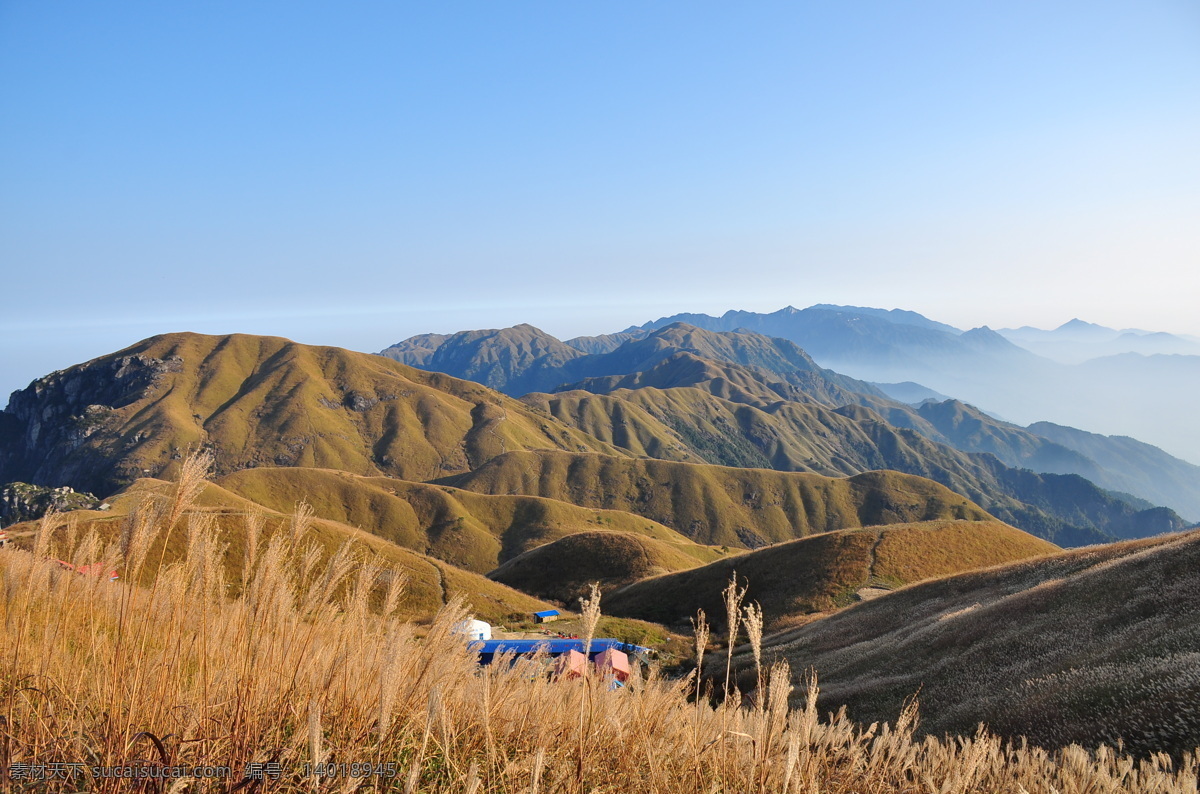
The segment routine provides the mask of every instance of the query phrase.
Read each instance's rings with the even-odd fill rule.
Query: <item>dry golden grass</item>
[[[764,658],[790,660],[794,665],[817,668],[823,680],[822,708],[846,707],[860,720],[888,719],[912,693],[920,691],[924,714],[923,727],[934,734],[970,732],[982,720],[998,735],[1027,738],[1043,746],[1122,744],[1131,753],[1169,752],[1177,756],[1200,745],[1200,560],[1200,531],[1070,551],[912,585],[766,640]],[[753,658],[745,651],[733,659],[743,669],[742,686],[750,687]],[[718,682],[724,673],[724,659],[709,672]]]
[[[608,595],[608,609],[615,614],[649,620],[682,628],[699,608],[713,616],[722,614],[725,602],[721,591],[736,572],[749,588],[747,598],[763,605],[766,631],[778,631],[791,626],[802,616],[833,610],[856,602],[855,593],[865,587],[890,588],[947,574],[979,569],[1060,551],[1054,545],[995,520],[981,521],[931,521],[828,532],[762,548],[702,566],[636,581]]]
[[[149,771],[206,765],[230,777],[147,782],[144,791],[260,791],[247,772],[251,763],[279,764],[280,778],[266,787],[274,791],[613,792],[944,792],[1197,792],[1195,759],[1174,766],[1163,756],[1136,763],[1105,749],[1093,754],[1075,747],[1056,753],[1007,745],[987,734],[952,740],[914,740],[915,708],[898,715],[897,724],[860,728],[843,716],[819,720],[815,686],[801,707],[789,710],[790,672],[781,664],[762,672],[764,695],[749,709],[688,699],[689,681],[665,681],[652,669],[621,690],[598,678],[552,681],[541,658],[481,668],[449,630],[464,614],[458,602],[444,608],[423,639],[396,616],[402,577],[380,578],[344,550],[322,562],[306,543],[302,514],[290,529],[246,544],[247,563],[239,597],[228,598],[219,558],[224,540],[203,514],[186,510],[185,488],[154,517],[132,525],[124,545],[102,548],[97,538],[62,529],[73,554],[135,566],[156,533],[179,532],[187,539],[187,555],[144,587],[66,572],[40,554],[56,551],[49,540],[29,550],[0,549],[4,639],[0,655],[0,762],[6,786],[47,791],[129,791],[127,780],[91,777],[25,784],[11,775],[28,763],[78,763],[86,770],[127,766]],[[340,772],[337,778],[304,775],[318,763]],[[348,777],[362,770],[366,763],[385,774]],[[165,525],[173,513],[181,516],[177,527]]]
[[[628,512],[589,509],[564,502],[532,496],[482,494],[443,486],[408,482],[385,477],[364,477],[327,469],[261,467],[237,472],[219,479],[220,486],[270,508],[287,512],[299,501],[311,503],[317,516],[366,529],[380,537],[478,573],[486,573],[525,551],[584,530],[619,530],[657,539],[704,563],[721,556],[716,550],[699,545],[666,526]]]
[[[572,534],[526,552],[508,561],[488,574],[488,578],[532,595],[573,605],[577,598],[588,593],[590,584],[597,583],[604,592],[649,577],[673,571],[685,570],[702,565],[701,561],[672,545],[642,535],[612,531],[591,531]]]
[[[304,501],[305,511],[302,522],[307,540],[319,550],[322,563],[349,542],[360,554],[363,565],[402,570],[408,582],[400,614],[403,618],[427,623],[447,601],[457,595],[470,595],[477,618],[503,623],[538,610],[550,608],[550,604],[474,573],[403,547],[364,530],[315,515]],[[296,516],[260,505],[209,482],[197,495],[190,512],[197,517],[203,515],[220,532],[225,550],[221,557],[224,575],[232,583],[230,595],[237,595],[254,538],[264,539],[277,532],[292,532]],[[78,511],[64,515],[80,538],[94,530],[101,546],[126,542],[134,524],[156,521],[157,505],[170,496],[173,485],[159,480],[141,479],[113,500],[109,511]],[[148,542],[150,547],[142,552],[150,560],[135,580],[144,585],[152,584],[159,560],[169,565],[181,561],[189,551],[186,533],[177,528],[172,534],[162,533]],[[10,534],[23,546],[29,546],[28,534],[38,525],[30,522],[9,527]],[[121,578],[131,580],[131,572],[122,566]],[[298,502],[291,502],[289,512],[294,511]],[[58,531],[65,542],[65,527]]]
[[[591,508],[618,510],[642,516],[670,527],[700,544],[752,548],[826,531],[856,527],[944,519],[984,520],[992,517],[968,499],[931,480],[894,471],[872,471],[845,478],[832,478],[814,474],[735,468],[647,459],[631,459],[599,454],[575,454],[544,450],[513,452],[497,456],[476,470],[438,482],[478,493],[541,496]]]

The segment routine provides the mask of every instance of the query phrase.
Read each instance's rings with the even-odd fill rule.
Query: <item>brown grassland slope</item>
[[[540,792],[654,791],[663,794],[757,792],[909,794],[916,790],[997,794],[1083,792],[1196,793],[1197,758],[1134,760],[1106,749],[1093,752],[1076,747],[1054,752],[1006,744],[992,735],[917,740],[913,709],[893,714],[895,725],[863,729],[842,715],[820,720],[815,688],[798,708],[790,708],[791,674],[785,663],[761,670],[763,695],[749,708],[730,698],[718,706],[688,698],[691,681],[671,681],[638,666],[622,689],[600,676],[555,680],[543,658],[479,667],[474,654],[450,630],[466,613],[452,600],[424,632],[398,617],[405,571],[352,564],[353,558],[290,553],[290,530],[265,536],[234,583],[222,574],[223,529],[187,507],[196,489],[178,488],[149,521],[139,521],[106,556],[132,575],[120,582],[63,571],[48,556],[55,532],[35,537],[31,548],[0,548],[0,619],[5,627],[5,650],[0,659],[5,789],[108,794],[131,791],[130,776],[145,777],[141,791],[234,791]],[[187,551],[142,586],[135,584],[154,542],[178,520]],[[10,775],[47,763],[77,765],[82,777],[19,782]],[[76,559],[99,547],[86,537],[63,554]]]
[[[364,475],[386,475],[421,481],[471,469],[503,452],[534,447],[625,454],[479,384],[415,369],[382,357],[333,348],[302,345],[281,338],[245,335],[213,336],[179,333],[153,337],[123,350],[42,378],[12,397],[3,429],[8,440],[0,457],[0,480],[63,484],[104,496],[142,476],[171,477],[188,450],[208,446],[215,451],[218,474],[261,465],[333,468]]]
[[[810,399],[803,389],[784,380],[776,374],[731,363],[714,361],[686,351],[674,353],[646,369],[632,371],[626,374],[590,377],[563,387],[564,391],[584,391],[600,394],[623,390],[660,389],[695,387],[732,402],[766,405],[779,400],[806,401]]]
[[[870,472],[846,478],[831,478],[818,475],[583,454],[548,452],[515,452],[499,456],[473,472],[443,480],[445,484],[483,493],[536,495],[594,508],[621,510],[650,518],[706,545],[756,547],[833,529],[948,518],[983,519],[991,517],[971,501],[930,480],[889,471]]]
[[[315,516],[302,509],[300,513],[272,511],[209,482],[196,496],[187,521],[218,531],[223,549],[219,555],[223,574],[236,590],[248,563],[250,535],[261,535],[257,545],[265,548],[276,534],[299,538],[289,552],[299,557],[313,552],[321,562],[329,560],[346,544],[356,551],[362,571],[399,571],[405,579],[405,595],[399,613],[412,620],[428,620],[452,597],[464,598],[482,620],[499,621],[548,607],[544,602],[468,571],[399,546],[363,530]],[[113,500],[110,511],[76,511],[62,517],[53,535],[57,556],[70,561],[70,538],[81,539],[94,530],[101,547],[120,543],[132,520],[139,515],[153,521],[156,508],[172,496],[172,486],[164,481],[141,479]],[[170,533],[162,533],[148,551],[144,580],[149,581],[159,560],[170,566],[188,555],[188,529],[182,522]],[[9,534],[24,545],[40,526],[36,521],[9,527]],[[119,565],[112,566],[124,577],[128,572]]]
[[[747,589],[746,601],[760,603],[767,631],[779,631],[803,616],[853,604],[857,592],[864,588],[890,589],[921,580],[1059,552],[1056,546],[997,521],[934,521],[828,532],[759,549],[731,558],[633,583],[609,595],[605,607],[614,614],[684,626],[701,608],[714,620],[720,620],[724,610],[722,592],[734,574]]]
[[[1130,504],[1077,476],[1038,473],[1009,467],[991,454],[973,454],[931,439],[915,429],[895,426],[864,405],[844,405],[835,409],[803,396],[759,402],[729,395],[726,388],[712,390],[726,381],[717,380],[691,384],[683,382],[667,388],[641,387],[597,395],[578,390],[554,395],[527,395],[523,400],[551,413],[555,418],[631,453],[662,459],[842,476],[883,469],[929,478],[964,496],[1002,520],[1064,546],[1146,536],[1183,529],[1187,524],[1169,510]],[[1013,435],[1019,442],[1022,431],[1013,427]],[[995,432],[1001,425],[989,419]]]
[[[970,733],[980,721],[1002,736],[1025,736],[1042,747],[1123,742],[1126,749],[1141,754],[1163,751],[1178,754],[1200,745],[1200,558],[1200,531],[1168,536],[1078,550],[980,572],[967,573],[908,587],[773,638],[764,649],[767,658],[786,658],[796,665],[815,668],[821,677],[824,709],[847,705],[858,720],[881,719],[919,690],[925,731]]]
[[[694,568],[703,564],[698,556],[686,553],[676,546],[642,535],[620,532],[593,532],[572,534],[519,555],[488,574],[489,578],[530,594],[574,605],[578,598],[587,594],[590,583],[598,583],[602,591],[607,592],[619,586],[660,574]],[[710,560],[721,556],[720,550],[701,547]]]
[[[703,563],[713,559],[712,551],[661,524],[628,512],[591,509],[540,497],[481,494],[440,485],[407,482],[385,477],[362,477],[326,469],[286,468],[255,468],[237,472],[217,479],[224,488],[279,511],[289,512],[297,502],[308,501],[317,516],[358,527],[394,543],[481,574],[492,570],[503,562],[534,547],[580,531],[609,530],[641,534],[656,539]]]

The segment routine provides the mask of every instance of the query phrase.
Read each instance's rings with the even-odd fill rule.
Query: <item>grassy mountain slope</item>
[[[564,343],[586,354],[594,354],[611,352],[626,342],[643,338],[649,332],[638,330],[592,336],[582,336],[564,340]]]
[[[670,420],[628,398],[629,394],[642,394],[638,392],[605,395],[578,390],[554,394],[532,393],[522,397],[521,401],[551,415],[559,421],[640,457],[646,457],[687,462],[715,462],[697,451],[681,434],[690,429],[686,422],[679,434],[669,426]]]
[[[773,313],[729,312],[721,317],[685,314],[664,317],[637,329],[648,332],[681,321],[716,331],[743,328],[795,341],[823,366],[872,382],[915,381],[937,391],[985,407],[1023,425],[1042,420],[1136,437],[1186,459],[1200,463],[1200,426],[1176,420],[1190,411],[1190,399],[1200,381],[1200,357],[1185,355],[1141,355],[1130,353],[1099,358],[1074,366],[1061,364],[1018,347],[990,329],[977,329],[956,335],[935,329],[894,322],[886,316],[845,307],[826,309],[814,307],[800,311],[790,308]]]
[[[708,361],[735,364],[761,374],[778,373],[782,379],[808,390],[810,397],[841,405],[857,392],[884,397],[875,387],[819,367],[807,353],[789,341],[746,332],[716,333],[680,322],[644,335],[621,335],[624,343],[611,347],[616,338],[590,346],[599,352],[586,354],[527,324],[505,329],[461,332],[447,337],[428,335],[411,338],[380,353],[411,365],[474,380],[514,396],[536,391],[547,391],[588,378],[621,376],[648,370],[683,352]]]
[[[397,545],[377,535],[340,522],[314,517],[308,523],[295,554],[313,542],[326,559],[345,543],[350,541],[362,552],[366,565],[383,569],[400,568],[408,580],[401,603],[401,612],[413,619],[428,619],[454,595],[464,595],[480,618],[494,622],[548,607],[544,602],[479,575]],[[287,513],[271,510],[215,484],[207,484],[197,499],[196,513],[210,518],[220,531],[220,542],[229,547],[223,556],[226,576],[236,590],[241,579],[247,544],[247,516],[255,511],[264,517],[264,532],[260,553],[273,533],[291,531],[291,504]],[[167,496],[173,486],[160,480],[140,479],[111,500],[110,511],[75,511],[68,516],[81,537],[94,528],[104,542],[118,542],[126,518],[144,496]],[[187,548],[186,526],[177,526],[167,539],[165,554],[161,535],[146,558],[156,564],[161,557],[166,565],[183,558]],[[37,525],[32,522],[9,527],[10,536],[27,544]],[[55,534],[64,540],[68,532],[64,526]],[[154,564],[143,571],[147,578],[152,577]]]
[[[811,382],[817,385],[811,396],[816,399],[820,390],[836,395],[831,399],[844,400],[849,393],[860,393],[883,397],[882,393],[870,385],[822,368],[803,350],[791,341],[741,330],[717,333],[683,323],[675,323],[654,331],[644,338],[630,341],[608,354],[594,356],[588,368],[596,375],[618,375],[645,371],[677,353],[688,353],[705,360],[736,365],[748,368],[757,373],[775,373],[785,377],[796,376],[799,385]]]
[[[935,521],[829,532],[762,548],[725,560],[632,583],[607,597],[605,608],[615,614],[682,626],[702,608],[712,621],[724,622],[722,592],[734,574],[748,587],[747,600],[761,604],[767,629],[775,632],[807,614],[826,611],[855,602],[856,591],[869,587],[890,589],[924,579],[1021,560],[1059,551],[1054,545],[994,520],[976,521]]]
[[[699,562],[714,559],[713,551],[698,545],[668,527],[627,512],[597,510],[533,496],[489,495],[442,486],[409,482],[383,477],[362,477],[332,470],[297,468],[257,468],[235,472],[217,480],[223,488],[277,510],[289,512],[298,501],[308,501],[317,516],[361,528],[388,541],[481,574],[530,549],[576,532],[602,529],[643,535],[658,541]]]
[[[1103,486],[1132,493],[1156,503],[1170,506],[1192,520],[1200,519],[1200,467],[1174,457],[1156,447],[1125,436],[1105,436],[1047,422],[1039,422],[1029,426],[1030,431],[1076,451],[1096,462],[1101,469],[1093,479]]]
[[[801,311],[790,308],[768,315],[733,311],[721,317],[681,314],[617,334],[576,341],[588,356],[529,326],[486,332],[465,332],[449,338],[433,335],[412,338],[388,352],[404,348],[406,362],[488,382],[516,396],[537,387],[543,391],[581,389],[601,394],[624,389],[700,386],[728,400],[765,406],[777,400],[820,403],[832,407],[864,404],[896,427],[916,430],[928,439],[964,451],[993,453],[1006,465],[1051,474],[1077,474],[1115,492],[1192,512],[1200,502],[1200,489],[1141,454],[1136,460],[1150,466],[1145,471],[1099,464],[1077,449],[992,417],[956,399],[914,407],[891,399],[872,385],[818,366],[795,342],[800,341],[828,361],[847,362],[858,375],[870,368],[875,378],[888,374],[918,377],[925,371],[977,386],[986,382],[987,392],[968,391],[994,407],[995,401],[1017,400],[1035,384],[1051,384],[1083,374],[1085,368],[1067,370],[1015,346],[987,327],[963,332],[909,312],[820,305]],[[430,364],[428,351],[433,344],[457,351],[455,356],[444,354],[440,364]],[[1089,402],[1093,397],[1064,398],[1067,403]],[[1057,404],[1050,416],[1075,408]],[[1032,397],[1044,401],[1034,386]],[[525,340],[532,333],[536,346]]]
[[[516,396],[532,391],[548,390],[572,377],[561,373],[579,371],[569,363],[585,354],[527,323],[509,328],[466,331],[447,336],[437,335],[423,335],[406,340],[381,351],[380,355],[420,368],[449,374],[481,383],[491,388]]]
[[[1148,510],[1128,503],[1073,475],[1041,474],[1010,468],[991,455],[971,454],[932,441],[916,431],[895,427],[867,408],[855,404],[833,409],[811,402],[776,401],[767,405],[727,400],[706,390],[716,381],[702,381],[698,387],[622,389],[603,396],[580,391],[551,395],[529,395],[522,399],[545,410],[561,421],[636,454],[670,460],[701,461],[721,465],[811,472],[833,477],[886,468],[930,478],[971,499],[993,515],[1060,545],[1077,545],[1179,530],[1186,524],[1167,509]]]
[[[441,483],[482,493],[537,495],[590,507],[626,511],[661,522],[701,544],[756,547],[833,529],[946,518],[982,519],[991,517],[971,501],[930,480],[890,471],[870,472],[840,479],[811,474],[732,468],[643,459],[636,460],[602,455],[547,452],[515,452],[497,457],[473,472],[444,479]]]
[[[579,597],[587,594],[589,585],[596,581],[604,592],[641,579],[664,573],[694,568],[702,564],[696,557],[685,553],[675,546],[643,535],[607,531],[576,533],[533,549],[510,560],[488,574],[489,578],[535,596],[574,605]]]
[[[854,718],[867,722],[895,713],[906,698],[919,691],[923,730],[935,735],[945,732],[971,733],[980,721],[1003,736],[1025,736],[1043,746],[1114,744],[1121,738],[1126,750],[1141,754],[1154,751],[1181,752],[1200,745],[1200,713],[1193,707],[1200,697],[1200,531],[1075,551],[982,572],[968,573],[909,587],[781,635],[764,648],[767,659],[780,655],[803,667],[815,667],[821,679],[823,710],[846,704]]]
[[[211,446],[219,474],[261,464],[334,468],[365,475],[383,474],[419,481],[471,469],[497,454],[525,447],[620,452],[480,385],[411,368],[381,357],[332,348],[301,345],[279,338],[242,335],[216,336],[182,333],[154,337],[119,352],[53,374],[14,394],[6,413],[12,428],[0,454],[0,479],[70,486],[103,496],[143,475],[168,476],[189,447]]]
[[[975,407],[957,400],[946,400],[941,402],[926,402],[914,408],[915,415],[928,424],[928,431],[918,422],[912,426],[928,437],[967,452],[983,452],[993,454],[1007,465],[1047,473],[1073,473],[1094,480],[1101,468],[1086,456],[1028,430],[989,416]]]
[[[381,352],[384,356],[408,365],[425,369],[424,364],[431,358],[441,345],[449,339],[449,335],[428,333],[414,336],[392,346]]]
[[[682,387],[697,387],[730,401],[751,404],[768,404],[780,400],[807,402],[812,400],[801,388],[784,380],[776,374],[703,358],[689,351],[679,351],[645,369],[624,374],[590,377],[561,388],[560,392],[581,390],[604,395],[619,390],[636,390],[646,388],[666,389]]]

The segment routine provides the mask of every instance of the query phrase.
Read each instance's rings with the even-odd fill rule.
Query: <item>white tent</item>
[[[453,634],[462,636],[469,641],[484,641],[492,639],[492,627],[486,622],[475,619],[467,619],[455,625],[452,630]]]

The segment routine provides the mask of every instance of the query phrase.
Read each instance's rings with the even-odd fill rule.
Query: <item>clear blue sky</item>
[[[1200,334],[1200,5],[1182,0],[1125,2],[651,3],[156,2],[5,0],[0,5],[0,392],[23,386],[40,374],[172,330],[267,333],[373,351],[414,333],[533,322],[560,336],[609,331],[676,311],[768,310],[824,302],[910,308],[959,326],[1056,325],[1076,315],[1103,324]]]

